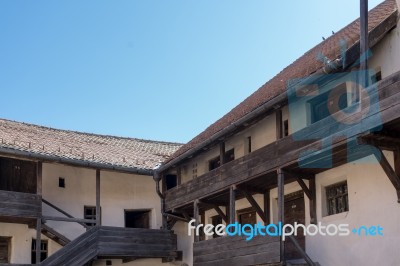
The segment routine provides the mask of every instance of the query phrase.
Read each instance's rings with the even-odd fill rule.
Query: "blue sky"
[[[0,6],[0,117],[20,121],[58,128],[105,134],[169,141],[186,142],[230,110],[286,66],[322,40],[322,36],[327,37],[359,16],[359,0],[316,1],[263,1],[211,0],[193,1],[189,0],[95,1],[38,1],[2,0]],[[374,8],[380,1],[372,1],[368,4]]]

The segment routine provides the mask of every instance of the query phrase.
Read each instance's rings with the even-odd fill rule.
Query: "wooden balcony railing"
[[[205,174],[169,190],[165,192],[165,205],[166,211],[170,211],[192,203],[197,199],[199,200],[226,190],[232,185],[240,184],[248,181],[252,179],[274,171],[278,168],[285,167],[289,165],[297,165],[300,157],[303,152],[313,150],[321,151],[321,136],[332,139],[332,144],[328,149],[336,149],[335,152],[345,152],[341,163],[347,162],[346,153],[346,146],[348,139],[357,137],[360,133],[367,132],[372,129],[395,121],[400,118],[400,71],[374,85],[378,88],[370,91],[371,94],[374,90],[377,94],[373,95],[369,94],[363,96],[361,100],[361,111],[348,116],[343,116],[340,121],[343,125],[355,124],[351,127],[345,126],[342,128],[338,128],[338,122],[326,123],[324,119],[307,127],[302,130],[302,135],[307,136],[307,140],[294,140],[292,135],[276,141],[249,154],[221,166]],[[379,101],[373,105],[363,104],[368,101],[368,97],[375,97],[379,97]],[[315,153],[318,160],[324,158],[323,154],[319,153]],[[332,138],[332,134],[335,134],[336,138]]]
[[[7,191],[0,190],[0,215],[1,219],[9,219],[10,221],[21,218],[24,219],[35,219],[41,216],[42,205],[41,196],[36,194],[24,193],[21,192]]]

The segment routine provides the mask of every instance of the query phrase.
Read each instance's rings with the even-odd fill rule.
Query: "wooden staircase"
[[[167,261],[179,260],[182,254],[177,249],[177,237],[172,231],[151,229],[131,228],[123,228],[103,226],[95,226],[74,240],[68,243],[61,249],[43,261],[40,265],[47,266],[60,266],[64,265],[73,266],[81,266],[95,259],[118,259],[129,260],[141,258],[161,258]]]
[[[63,248],[56,252],[52,255],[43,261],[40,265],[53,266],[69,265],[72,266],[81,266],[89,262],[96,257],[97,253],[97,233],[99,229],[98,227],[94,227],[83,234],[74,240],[70,242]]]

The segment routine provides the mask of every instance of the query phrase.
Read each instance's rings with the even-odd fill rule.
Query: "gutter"
[[[163,217],[163,223],[162,228],[164,229],[168,229],[167,220],[168,217],[178,220],[186,222],[190,222],[188,220],[182,217],[178,216],[165,212],[165,197],[160,190],[160,184],[161,178],[159,174],[155,171],[154,172],[153,178],[156,183],[156,191],[161,201],[161,213]]]
[[[153,170],[135,168],[133,167],[115,166],[108,164],[84,161],[75,159],[63,158],[55,156],[36,153],[1,147],[0,148],[0,154],[4,154],[22,157],[35,159],[39,160],[55,162],[60,163],[77,166],[90,168],[97,169],[110,170],[129,173],[149,176],[153,175]]]

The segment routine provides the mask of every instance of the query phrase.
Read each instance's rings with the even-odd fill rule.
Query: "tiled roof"
[[[336,33],[317,45],[284,69],[279,73],[233,109],[183,146],[166,161],[167,162],[175,158],[192,149],[195,149],[214,135],[254,110],[258,107],[285,92],[285,88],[286,82],[292,79],[305,77],[314,73],[323,67],[323,63],[317,59],[318,54],[321,53],[328,58],[332,60],[336,59],[340,57],[340,40],[347,40],[347,48],[359,42],[360,37],[359,18]],[[396,0],[386,0],[373,9],[369,13],[369,31],[376,27],[397,10]]]
[[[164,161],[179,148],[181,144],[120,137],[85,133],[73,131],[55,129],[41,126],[0,119],[0,145],[1,153],[14,153],[22,155],[29,155],[30,157],[53,161],[57,161],[90,165],[95,165],[101,168],[111,169],[116,168],[121,168],[128,171],[145,173],[150,171],[159,164]]]

